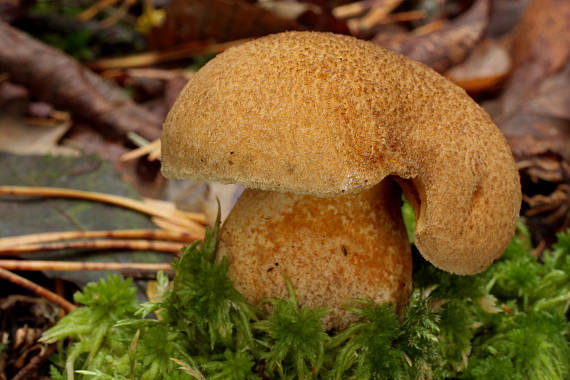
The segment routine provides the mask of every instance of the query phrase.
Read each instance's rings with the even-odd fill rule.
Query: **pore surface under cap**
[[[372,187],[390,174],[408,180],[418,197],[416,244],[424,256],[436,266],[449,271],[466,274],[480,272],[502,253],[512,236],[521,201],[519,178],[510,150],[503,136],[487,115],[464,91],[425,66],[367,42],[344,36],[311,32],[289,32],[266,37],[229,49],[205,65],[184,89],[165,121],[162,142],[163,173],[169,177],[204,178],[216,181],[238,183],[254,188],[326,196],[357,192]]]

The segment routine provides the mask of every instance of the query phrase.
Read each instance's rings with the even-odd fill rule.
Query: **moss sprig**
[[[175,265],[174,281],[159,273],[158,280],[162,299],[156,303],[141,303],[135,299],[135,290],[130,281],[116,276],[90,284],[74,298],[82,305],[44,334],[44,342],[71,340],[63,352],[65,363],[56,368],[58,360],[50,371],[54,379],[164,379],[168,380],[211,379],[249,380],[268,379],[383,379],[414,380],[461,379],[466,380],[501,379],[538,379],[561,380],[570,378],[570,230],[558,236],[558,243],[538,257],[531,256],[528,235],[521,227],[499,262],[477,276],[456,276],[439,270],[416,256],[413,289],[405,314],[398,316],[391,305],[380,305],[368,300],[350,300],[347,309],[360,319],[344,330],[326,332],[321,325],[328,309],[312,309],[300,305],[291,283],[287,281],[289,297],[285,299],[265,299],[272,309],[270,313],[246,303],[227,277],[228,262],[215,256],[219,229],[219,223],[201,242],[186,248]]]

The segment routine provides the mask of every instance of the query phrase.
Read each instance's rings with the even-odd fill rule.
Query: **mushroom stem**
[[[324,321],[326,328],[343,328],[356,319],[341,307],[352,298],[370,298],[380,303],[393,303],[397,311],[401,312],[406,305],[411,287],[411,253],[400,211],[401,200],[399,188],[392,180],[388,179],[368,190],[356,194],[330,198],[320,198],[313,196],[246,189],[228,217],[221,231],[218,256],[227,256],[230,263],[229,275],[237,289],[253,304],[266,297],[287,298],[286,276],[293,284],[301,305],[312,307],[330,307],[331,311]]]

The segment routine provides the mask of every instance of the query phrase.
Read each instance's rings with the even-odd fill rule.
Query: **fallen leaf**
[[[141,196],[150,197],[158,197],[162,191],[165,184],[165,179],[159,174],[160,166],[158,163],[149,161],[145,159],[123,162],[120,157],[131,150],[122,143],[112,139],[107,138],[98,133],[88,126],[81,123],[75,123],[74,126],[66,136],[65,140],[68,145],[77,148],[84,154],[94,154],[112,163],[114,168],[120,175],[121,180],[125,183],[133,187]]]
[[[570,92],[568,88],[570,81],[570,2],[563,0],[532,0],[526,9],[512,37],[511,52],[513,60],[513,69],[504,91],[499,99],[483,104],[505,135],[519,164],[523,195],[522,213],[526,215],[535,243],[547,246],[556,240],[555,235],[570,225],[570,202],[561,202],[561,198],[567,197],[570,184]]]
[[[43,155],[47,154],[58,155],[78,155],[78,150],[68,147],[59,145],[59,142],[69,129],[71,124],[70,121],[65,121],[55,125],[37,126],[29,124],[24,117],[0,112],[0,151],[18,154],[28,154]]]
[[[570,55],[570,2],[566,0],[532,0],[526,9],[520,22],[515,30],[511,50],[515,71],[512,77],[512,82],[519,84],[533,84],[545,77],[562,69],[567,62]]]
[[[192,41],[215,41],[220,42],[237,40],[290,30],[298,30],[305,29],[295,21],[281,17],[255,4],[237,0],[174,0],[168,5],[166,18],[162,26],[153,29],[147,37],[149,46],[153,49],[169,47]]]
[[[516,157],[520,159],[524,159],[530,156],[550,152],[559,154],[565,161],[570,162],[570,89],[568,85],[570,81],[570,61],[562,71],[548,76],[538,83],[523,86],[518,83],[512,83],[493,107],[486,107],[494,120],[506,136]]]
[[[530,0],[493,0],[490,15],[490,19],[488,27],[485,33],[485,37],[496,39],[511,33],[512,31],[519,22],[526,8],[530,2]]]
[[[502,44],[492,40],[484,40],[478,44],[464,62],[447,71],[446,77],[472,94],[491,90],[496,89],[499,84],[505,80],[509,73],[511,68],[511,59],[507,50]]]
[[[570,91],[569,87],[570,77],[570,3],[566,1],[552,0],[533,0],[529,5],[515,31],[511,49],[514,67],[506,88],[500,99],[493,102],[484,104],[497,124],[506,135],[517,158],[524,159],[530,156],[551,152],[561,155],[565,161],[570,162]]]
[[[489,0],[477,0],[471,8],[463,14],[434,32],[420,35],[410,33],[393,35],[380,33],[374,37],[373,41],[377,44],[395,51],[427,65],[439,72],[443,72],[451,67],[464,60],[481,38],[488,24],[490,4]]]
[[[570,64],[566,69],[558,73],[544,79],[537,87],[533,97],[529,99],[527,103],[522,106],[525,113],[554,117],[568,121],[570,121]]]

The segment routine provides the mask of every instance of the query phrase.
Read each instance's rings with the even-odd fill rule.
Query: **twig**
[[[97,15],[98,13],[107,8],[116,4],[120,0],[100,0],[89,8],[79,14],[77,18],[82,21],[86,21],[91,19]]]
[[[172,80],[177,78],[181,76],[187,79],[191,79],[195,75],[196,71],[186,70],[169,70],[153,68],[133,68],[125,70],[127,75],[133,77],[154,79],[165,80]]]
[[[178,254],[185,244],[178,243],[159,241],[138,240],[132,239],[128,240],[112,239],[98,239],[96,240],[82,241],[49,243],[31,244],[19,246],[12,246],[0,247],[0,256],[10,256],[45,251],[52,251],[73,249],[92,250],[122,250],[145,251],[154,251]]]
[[[332,9],[332,13],[336,18],[341,19],[345,19],[355,17],[371,9],[375,4],[381,2],[377,0],[364,0],[350,3],[338,6]]]
[[[89,121],[90,125],[96,126],[106,134],[124,137],[129,132],[134,131],[148,139],[153,140],[160,137],[162,118],[134,102],[121,88],[90,71],[71,57],[33,38],[0,20],[0,72],[7,72],[11,82],[22,84],[27,87],[33,97],[50,103],[58,109],[70,111],[79,118]]]
[[[150,152],[147,159],[152,162],[153,161],[159,160],[161,156],[161,147],[160,144],[157,148]]]
[[[388,2],[382,4],[384,8],[373,8],[365,17],[352,19],[347,21],[347,24],[353,32],[358,33],[368,31],[376,27],[383,25],[424,19],[427,15],[424,10],[418,10],[396,13],[389,14],[394,8],[386,8],[392,6],[396,7],[399,3],[397,1],[392,3]]]
[[[7,270],[0,268],[0,278],[4,279],[15,284],[27,289],[35,294],[44,298],[56,304],[66,311],[66,312],[70,312],[77,307],[63,298],[56,294],[40,286],[25,278],[11,272]]]
[[[141,157],[147,154],[150,154],[157,150],[161,151],[160,150],[160,140],[156,140],[143,146],[130,151],[124,154],[119,159],[124,162]]]
[[[442,29],[445,25],[446,20],[442,19],[437,19],[417,28],[413,30],[413,33],[418,36],[421,36],[429,34],[437,31]]]
[[[13,271],[98,271],[102,270],[123,271],[170,271],[171,265],[167,263],[145,263],[123,262],[83,262],[35,260],[0,260],[0,268]]]
[[[130,209],[153,216],[160,217],[187,228],[187,232],[199,236],[203,236],[205,229],[201,224],[208,224],[204,215],[196,213],[189,213],[174,209],[167,209],[163,207],[158,207],[157,204],[150,205],[143,202],[120,196],[70,189],[60,188],[38,187],[4,186],[0,186],[0,195],[40,196],[45,197],[68,198],[83,199],[107,203]]]
[[[109,17],[100,22],[103,27],[110,27],[114,25],[124,18],[128,13],[129,9],[135,4],[135,0],[123,0],[118,10],[114,11]]]
[[[376,4],[366,16],[362,18],[360,25],[361,29],[365,30],[369,30],[382,20],[399,5],[401,4],[403,0],[387,0],[377,4]]]
[[[129,56],[114,58],[103,59],[91,62],[86,65],[93,70],[99,70],[140,67],[149,66],[155,64],[168,62],[199,55],[218,53],[230,47],[240,44],[250,39],[242,39],[228,42],[206,45],[203,43],[192,42],[161,51],[153,51]]]
[[[43,243],[58,241],[80,239],[108,238],[117,239],[135,239],[162,240],[182,242],[191,242],[199,239],[189,234],[164,230],[134,229],[132,230],[117,230],[95,231],[77,231],[57,232],[43,233],[15,236],[0,238],[0,247],[18,246],[19,245]]]
[[[424,19],[427,15],[425,10],[413,10],[415,11],[410,11],[390,14],[386,16],[383,20],[378,20],[375,25],[375,26],[383,24],[412,21]]]

